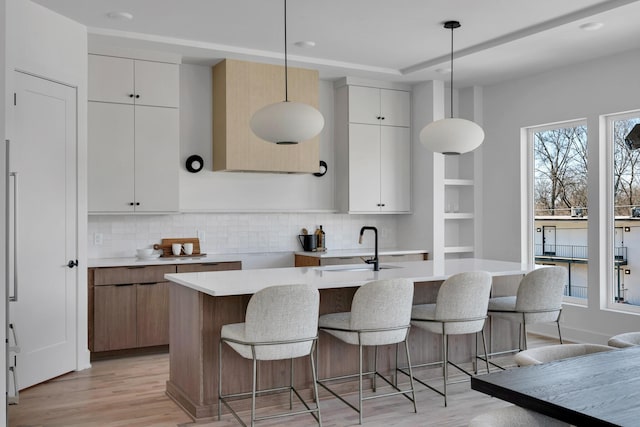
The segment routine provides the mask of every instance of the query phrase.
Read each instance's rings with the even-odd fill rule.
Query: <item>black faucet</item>
[[[362,244],[363,235],[365,230],[372,230],[375,235],[375,251],[373,259],[365,260],[365,263],[369,264],[373,264],[373,271],[379,271],[379,267],[378,244],[378,232],[376,227],[368,226],[363,226],[360,231],[359,244]]]

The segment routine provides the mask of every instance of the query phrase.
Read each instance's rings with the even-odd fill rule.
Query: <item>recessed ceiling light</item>
[[[302,48],[311,48],[315,46],[317,44],[313,41],[299,41],[294,43],[295,45],[296,46]]]
[[[579,28],[585,31],[595,31],[601,29],[604,25],[603,23],[599,22],[588,22],[590,23],[581,24]]]
[[[133,19],[133,15],[131,13],[122,11],[115,11],[107,13],[107,17],[110,19],[115,20],[131,20]]]

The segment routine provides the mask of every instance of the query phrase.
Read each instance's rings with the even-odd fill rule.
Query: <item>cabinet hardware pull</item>
[[[113,286],[120,287],[134,286],[134,284],[116,284]]]
[[[140,205],[140,202],[136,202],[135,205],[138,206]]]
[[[146,268],[146,266],[128,266],[127,269],[141,269]]]
[[[133,94],[129,94],[130,99],[131,98],[134,98],[135,95]]]
[[[13,203],[13,269],[13,295],[8,295],[8,300],[12,302],[18,302],[18,172],[10,172],[9,176],[14,178],[14,189],[13,194],[14,198]],[[9,144],[7,139],[7,167],[9,167]],[[7,259],[8,261],[10,251],[9,246],[9,242],[8,238],[6,242],[7,248]],[[7,208],[9,205],[9,191],[7,191]],[[7,222],[7,231],[9,228],[9,214],[6,218]],[[7,267],[7,283],[9,276],[9,270]],[[7,189],[9,186],[8,179],[7,181]]]
[[[66,266],[69,268],[73,268],[77,266],[78,266],[78,260],[69,260],[69,261]]]
[[[203,263],[200,265],[216,266],[220,264],[221,263],[214,262],[216,263]]]
[[[140,98],[140,96],[141,95],[137,94],[135,96],[136,99]]]

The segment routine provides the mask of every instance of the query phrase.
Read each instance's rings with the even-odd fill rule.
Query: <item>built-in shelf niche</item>
[[[453,155],[445,156],[444,191],[444,212],[443,216],[445,231],[444,253],[446,258],[457,258],[474,257],[474,220],[475,216],[474,195],[475,188],[474,173],[474,161],[473,152],[457,156]]]

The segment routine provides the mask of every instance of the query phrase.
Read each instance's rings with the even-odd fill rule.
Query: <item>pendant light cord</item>
[[[450,64],[451,62],[450,69],[450,108],[451,112],[450,113],[450,117],[453,118],[453,70],[454,48],[454,38],[453,34],[454,32],[454,28],[452,25],[451,30],[451,47]]]
[[[287,49],[287,0],[284,0],[284,51],[285,55],[284,59],[285,65],[285,102],[288,102],[288,72]]]

